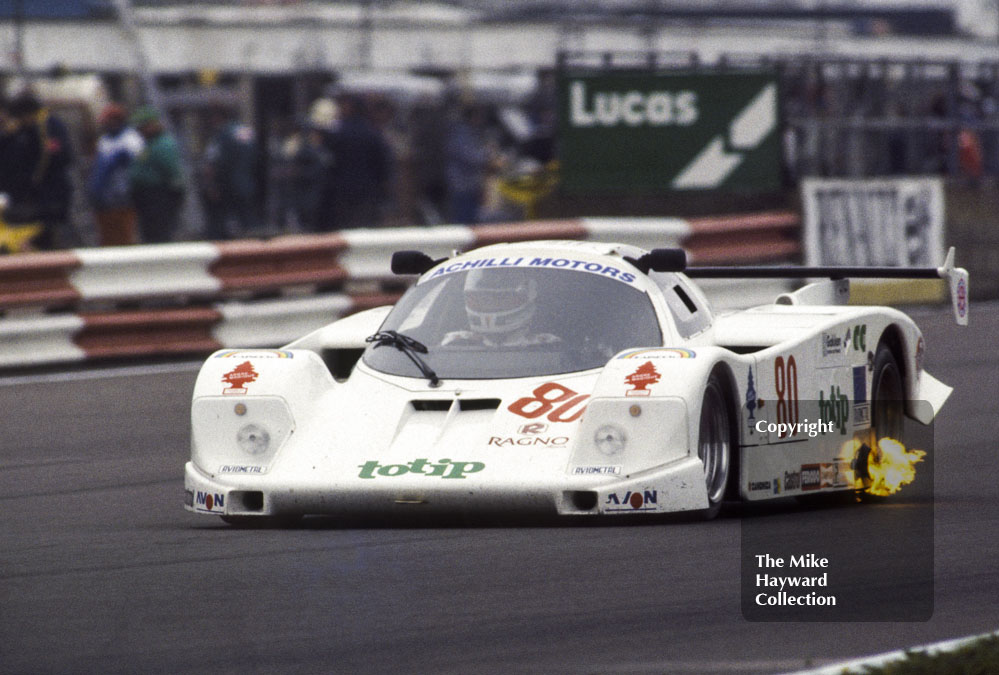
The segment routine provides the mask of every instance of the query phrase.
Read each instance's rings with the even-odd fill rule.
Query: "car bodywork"
[[[923,370],[924,343],[920,330],[906,314],[888,307],[848,306],[848,279],[819,280],[763,306],[716,316],[675,250],[664,258],[627,245],[549,241],[494,245],[416,267],[422,274],[395,308],[377,308],[336,321],[280,349],[225,350],[208,357],[198,377],[192,401],[192,456],[185,469],[185,508],[241,521],[308,514],[363,516],[382,513],[474,512],[603,515],[697,511],[713,513],[719,504],[718,480],[725,497],[749,500],[863,488],[843,452],[844,442],[870,432],[873,364],[880,351],[889,350],[900,373],[905,414],[927,425],[943,405],[951,390]],[[524,275],[540,303],[531,319],[544,321],[542,338],[501,345],[499,357],[471,331],[453,329],[472,314],[472,273],[489,267]],[[952,256],[936,273],[951,284],[959,321],[967,321],[967,272],[953,269]],[[808,422],[828,423],[830,432],[810,438]],[[427,351],[401,345],[401,333]],[[795,430],[770,425],[803,422]],[[770,270],[770,274],[796,275],[789,269]]]

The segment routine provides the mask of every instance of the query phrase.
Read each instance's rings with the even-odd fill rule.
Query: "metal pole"
[[[15,65],[17,76],[22,82],[26,83],[26,69],[24,51],[24,35],[25,25],[24,0],[16,0],[14,9],[15,41]]]
[[[130,0],[112,0],[118,15],[120,23],[131,45],[147,102],[159,112],[166,130],[177,139],[186,195],[184,202],[182,230],[199,237],[205,232],[205,216],[199,197],[194,174],[194,166],[192,155],[185,139],[178,135],[163,103],[163,98],[149,63],[139,30],[135,21],[133,7]]]

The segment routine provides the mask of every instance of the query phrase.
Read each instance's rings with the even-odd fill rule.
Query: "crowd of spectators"
[[[170,242],[177,232],[185,188],[177,140],[167,131],[158,111],[148,106],[138,108],[130,116],[122,105],[111,103],[101,111],[97,121],[100,130],[84,187],[86,200],[93,213],[98,245]],[[74,193],[73,169],[81,157],[66,123],[39,100],[31,90],[24,90],[0,110],[0,190],[6,197],[3,215],[4,224],[28,224],[41,226],[31,245],[35,248],[45,250],[64,247],[78,239],[70,223]]]
[[[266,138],[232,106],[217,105],[205,110],[200,138],[186,157],[163,112],[147,105],[130,109],[119,103],[105,104],[97,116],[98,135],[91,147],[80,147],[66,122],[28,88],[0,105],[0,192],[6,196],[0,226],[27,224],[39,226],[29,247],[42,250],[81,245],[120,245],[167,242],[193,238],[219,240],[284,233],[320,233],[353,228],[443,223],[470,224],[517,218],[530,210],[503,201],[497,185],[520,165],[533,172],[554,158],[556,101],[551,79],[519,107],[533,133],[517,140],[505,132],[498,109],[463,95],[431,107],[401,110],[388,97],[339,92],[313,100],[304,119],[267,120]],[[797,86],[786,86],[785,165],[792,180],[807,175],[851,176],[932,173],[973,178],[999,174],[999,116],[994,83],[963,85],[958,91],[925,100],[922,112],[894,111],[898,98],[879,94],[878,81],[827,80],[801,77]],[[183,218],[193,203],[203,217],[197,232]],[[885,119],[902,119],[896,129],[883,129]],[[79,205],[83,204],[86,235],[81,236]]]
[[[92,148],[76,147],[67,123],[28,89],[0,107],[0,192],[8,197],[0,226],[31,223],[42,225],[30,248],[45,250],[89,243],[103,246],[169,242],[192,236],[181,222],[185,201],[196,199],[204,220],[196,236],[213,241],[281,232],[319,233],[351,228],[442,222],[475,224],[490,216],[485,207],[487,179],[503,164],[503,153],[485,107],[468,101],[410,120],[427,134],[421,137],[404,127],[390,100],[346,93],[313,101],[306,120],[289,120],[264,145],[258,141],[256,130],[228,106],[212,106],[206,115],[203,141],[185,167],[178,141],[159,111],[149,105],[131,109],[118,102],[106,104],[96,117],[98,135]],[[79,223],[71,224],[73,203],[85,205],[88,236],[81,236]],[[184,169],[191,171],[191,180],[185,180]],[[73,180],[74,171],[83,175],[81,180]]]

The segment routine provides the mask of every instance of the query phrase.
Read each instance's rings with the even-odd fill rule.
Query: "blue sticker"
[[[863,403],[867,401],[866,377],[866,366],[855,366],[853,370],[854,400],[855,404]]]

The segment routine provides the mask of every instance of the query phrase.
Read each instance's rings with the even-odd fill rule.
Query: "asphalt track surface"
[[[912,310],[927,336],[927,370],[957,388],[936,424],[935,605],[930,621],[886,623],[766,623],[745,621],[740,610],[740,526],[751,514],[731,511],[715,522],[589,525],[554,523],[379,523],[372,527],[323,520],[292,530],[240,530],[182,510],[182,466],[188,455],[188,405],[196,367],[186,364],[0,379],[0,404],[4,418],[0,456],[0,673],[247,673],[392,672],[697,673],[780,672],[999,628],[999,528],[996,447],[999,370],[995,359],[999,304],[973,306],[969,329],[957,328],[945,309]],[[889,516],[905,503],[809,509],[787,504],[776,513],[791,534]],[[869,556],[879,556],[878,542],[870,542]]]

